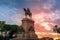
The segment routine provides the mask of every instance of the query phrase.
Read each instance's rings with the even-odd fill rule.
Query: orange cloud
[[[58,17],[54,11],[56,11],[52,9],[54,9],[53,5],[55,4],[53,3],[54,4],[47,3],[43,4],[45,3],[38,5],[37,4],[33,5],[32,3],[32,6],[30,5],[31,12],[33,13],[33,16],[32,16],[35,22],[35,28],[37,29],[34,29],[40,31],[46,30],[44,31],[52,32],[53,30],[53,28],[56,23],[54,23],[55,18]],[[50,1],[49,0],[49,2],[50,2]],[[43,30],[41,30],[41,29],[42,29]]]
[[[46,37],[50,37],[53,38],[58,37],[59,34],[60,36],[60,34],[52,32],[36,32],[36,33],[38,36],[38,38]],[[57,36],[57,34],[58,34],[58,35]]]

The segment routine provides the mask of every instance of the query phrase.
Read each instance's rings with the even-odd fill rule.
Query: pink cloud
[[[54,10],[55,8],[53,7],[55,5],[56,2],[55,2],[55,0],[52,1],[52,0],[47,0],[48,2],[46,3],[39,4],[39,3],[33,3],[33,4],[30,4],[29,8],[30,7],[32,13],[33,13],[33,18],[35,20],[35,24],[37,24],[38,23],[38,25],[36,26],[36,31],[38,29],[38,32],[39,30],[41,31],[40,29],[42,29],[43,28],[43,30],[47,31],[48,30],[48,31],[53,31],[53,27],[54,27],[54,25],[57,23],[54,23],[54,21],[56,18],[59,18],[59,16],[58,16],[59,14],[56,14],[56,10]],[[59,10],[57,10],[58,12]],[[40,26],[37,26],[40,25]],[[39,27],[42,27],[42,28]],[[40,29],[39,29],[40,28]]]
[[[32,0],[25,0],[30,2],[31,1],[31,2],[28,6],[30,9],[33,15],[32,17],[35,22],[35,31],[42,31],[40,30],[45,31],[52,32],[53,30],[54,25],[58,23],[55,23],[55,19],[59,19],[60,15],[59,17],[59,14],[56,13],[60,13],[59,11],[60,11],[60,10],[54,10],[56,8],[53,7],[55,4],[56,3],[55,0],[51,1],[53,0],[47,0],[47,2],[43,3],[40,4],[39,2],[43,1],[42,0],[36,0],[36,2],[38,1],[38,3],[34,3],[33,2]],[[24,18],[21,16],[24,16],[20,14],[16,14],[11,17],[14,21],[16,21],[20,24],[21,23],[21,19]]]

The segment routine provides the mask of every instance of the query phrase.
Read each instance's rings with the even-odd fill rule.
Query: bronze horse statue
[[[32,15],[32,13],[31,13],[29,8],[23,8],[25,13],[26,18],[27,16],[31,17]]]

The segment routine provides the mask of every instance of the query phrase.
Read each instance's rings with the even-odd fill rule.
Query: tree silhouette
[[[55,25],[53,29],[54,32],[59,33],[60,33],[60,28],[58,28],[58,25]]]
[[[20,33],[25,32],[22,26],[21,25],[19,31]]]
[[[18,25],[11,25],[10,33],[9,34],[12,39],[13,37],[14,36],[12,35],[17,34],[18,31],[17,27],[18,29]]]
[[[5,24],[3,27],[4,30],[9,31],[9,37],[12,38],[13,38],[13,35],[18,33],[18,29],[19,27],[20,26],[16,25]]]
[[[9,31],[11,29],[11,25],[6,24],[2,27],[6,30]]]

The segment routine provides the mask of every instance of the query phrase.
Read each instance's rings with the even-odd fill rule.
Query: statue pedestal
[[[25,9],[27,8],[24,8],[25,16],[26,17],[22,19],[22,27],[24,31],[24,37],[21,38],[23,39],[27,39],[25,40],[30,39],[37,39],[38,38],[36,34],[35,35],[34,24],[34,20],[31,19],[32,15],[32,14],[29,9],[30,8]],[[29,15],[30,18],[28,18]]]
[[[35,34],[34,25],[34,21],[31,19],[27,18],[23,18],[22,22],[22,26],[25,32],[24,33],[24,39],[37,39],[37,35]],[[23,40],[23,37],[22,38]]]

